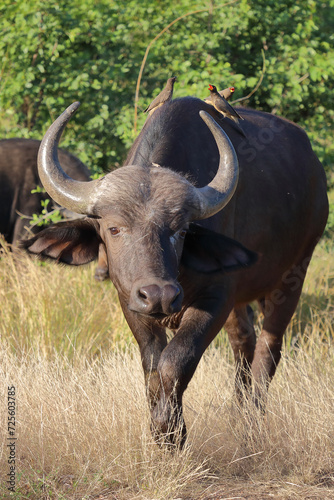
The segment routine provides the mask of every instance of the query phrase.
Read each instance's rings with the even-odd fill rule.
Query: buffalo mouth
[[[146,314],[138,313],[141,318],[145,321],[149,320],[154,321],[162,326],[171,330],[176,330],[179,328],[184,312],[184,306],[179,312],[171,314],[157,313]]]
[[[162,320],[169,317],[170,315],[160,312],[156,312],[158,313],[152,313],[148,315],[148,316],[153,318],[157,320]]]

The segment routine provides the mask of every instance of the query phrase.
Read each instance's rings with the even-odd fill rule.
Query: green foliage
[[[181,18],[151,45],[140,86],[138,131],[146,119],[142,112],[172,74],[178,77],[175,93],[176,97],[186,95],[206,96],[209,82],[220,88],[231,85],[237,87],[236,98],[246,95],[253,89],[261,73],[262,65],[261,49],[265,50],[266,72],[261,86],[247,104],[253,107],[282,115],[298,123],[308,131],[315,149],[329,174],[333,163],[332,125],[334,117],[332,98],[334,75],[334,53],[333,44],[334,0],[326,2],[311,0],[241,0],[227,6],[206,0],[180,0],[176,3],[163,1],[58,0],[50,3],[43,0],[3,0],[0,7],[2,23],[0,85],[0,137],[26,137],[41,138],[50,122],[76,99],[82,102],[81,110],[69,125],[62,145],[77,154],[95,172],[119,166],[134,138],[134,98],[140,66],[148,44],[170,23],[178,17],[194,11],[207,9]]]
[[[45,200],[41,200],[41,205],[42,209],[40,214],[33,214],[32,219],[30,221],[30,225],[35,226],[39,226],[39,227],[51,225],[49,224],[54,223],[61,221],[63,218],[60,211],[56,209],[49,211],[48,206],[50,202],[50,198]]]
[[[52,208],[50,212],[49,208],[48,210],[51,199],[46,198],[41,200],[40,205],[41,203],[41,209],[39,214],[33,214],[32,218],[29,223],[33,226],[41,227],[50,225],[51,223],[55,223],[64,219],[60,211],[57,209]],[[37,185],[35,189],[31,190],[31,194],[40,193],[44,193],[46,192],[44,188],[38,185]]]

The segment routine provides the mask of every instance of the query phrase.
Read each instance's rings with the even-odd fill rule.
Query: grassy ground
[[[188,444],[183,451],[172,454],[158,448],[151,440],[142,371],[138,352],[124,320],[111,284],[93,282],[94,267],[74,269],[46,265],[38,266],[27,258],[13,260],[12,254],[4,255],[0,262],[0,373],[2,401],[0,408],[2,427],[0,445],[0,498],[31,499],[158,499],[327,499],[334,498],[334,352],[333,348],[334,300],[334,269],[331,246],[323,244],[316,251],[298,310],[288,330],[282,360],[270,390],[266,416],[262,418],[248,405],[241,409],[235,404],[233,393],[234,368],[230,348],[223,332],[207,351],[186,393],[185,414],[189,432]],[[10,497],[6,485],[8,471],[7,387],[14,385],[16,394],[16,492]]]

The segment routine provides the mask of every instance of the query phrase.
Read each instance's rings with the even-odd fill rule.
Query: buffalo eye
[[[179,233],[180,238],[184,239],[186,235],[187,231],[185,230],[181,230]]]
[[[117,227],[112,227],[110,228],[109,229],[109,230],[111,234],[112,235],[114,236],[120,233],[120,229]]]

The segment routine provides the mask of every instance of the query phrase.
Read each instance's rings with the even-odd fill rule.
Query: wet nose
[[[171,314],[180,311],[182,302],[182,295],[181,288],[174,284],[165,284],[161,286],[157,284],[149,284],[137,288],[135,295],[135,310],[147,314],[161,313],[166,314]]]

